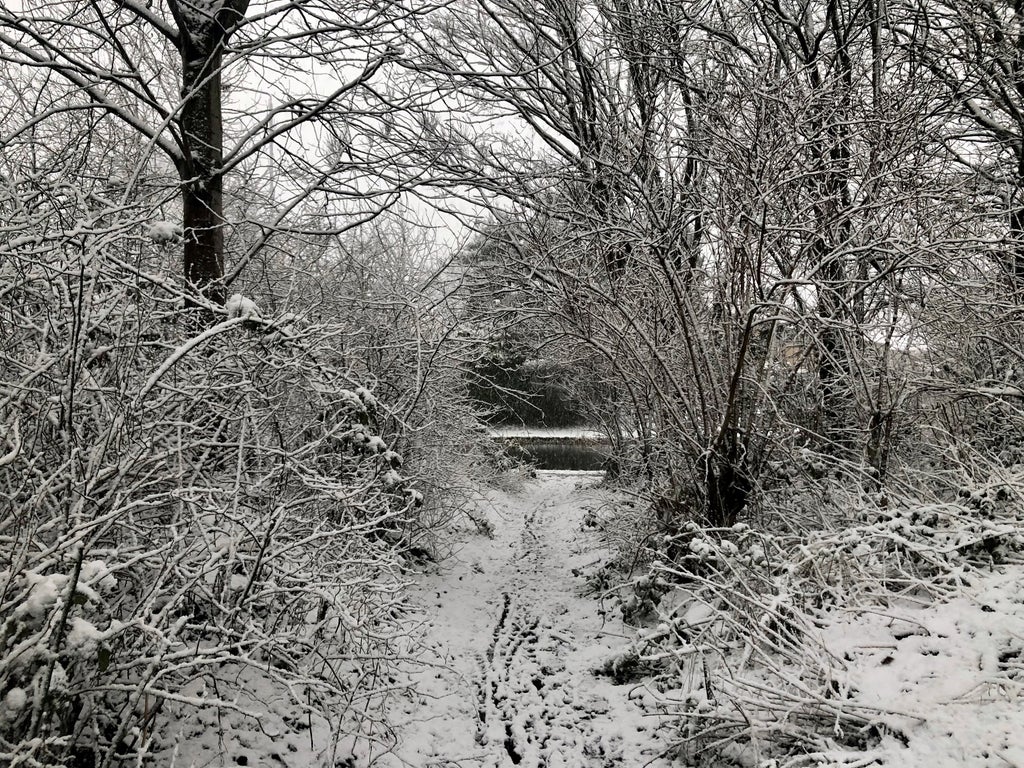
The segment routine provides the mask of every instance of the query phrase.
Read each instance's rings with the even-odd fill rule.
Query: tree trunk
[[[844,252],[852,237],[852,223],[848,217],[852,204],[850,187],[851,165],[851,142],[846,117],[851,111],[850,100],[853,89],[853,69],[848,46],[847,31],[840,19],[838,5],[832,1],[828,7],[828,21],[836,46],[836,66],[839,76],[840,112],[838,116],[822,114],[819,125],[829,145],[818,148],[817,155],[822,182],[823,199],[814,206],[818,222],[818,234],[815,249],[820,269],[819,303],[818,311],[822,324],[820,335],[819,377],[822,399],[822,434],[836,447],[848,447],[851,440],[851,429],[856,417],[852,410],[852,394],[850,386],[851,364],[848,342],[851,332],[848,327],[856,318],[848,301],[852,292]],[[815,91],[821,91],[827,83],[815,67],[811,70],[812,84]],[[853,327],[852,334],[859,335],[859,328]]]
[[[182,0],[168,0],[168,5],[178,26],[178,41],[182,64],[182,106],[180,116],[182,158],[177,167],[182,186],[184,247],[183,252],[183,271],[186,282],[197,296],[218,305],[225,304],[226,290],[224,283],[224,233],[222,164],[223,158],[222,93],[221,76],[223,49],[234,28],[245,16],[249,0],[227,0],[217,7],[213,16],[195,14],[193,6]]]
[[[1024,204],[1017,202],[1011,209],[1009,213],[1009,244],[1007,262],[1007,268],[1010,278],[1013,294],[1018,302],[1024,301]],[[1016,178],[1018,194],[1024,194],[1024,146],[1017,148],[1017,171]]]
[[[221,51],[196,51],[186,44],[183,48],[183,91],[187,97],[182,109],[181,122],[186,150],[185,159],[179,171],[182,183],[184,247],[184,275],[188,284],[197,294],[214,303],[223,305],[225,301],[223,241],[223,202],[221,169],[223,140],[221,106]]]

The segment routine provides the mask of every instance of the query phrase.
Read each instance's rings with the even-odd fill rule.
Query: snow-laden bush
[[[270,274],[281,288],[318,298],[305,314],[309,321],[331,328],[335,334],[323,357],[369,387],[382,404],[376,411],[380,428],[389,435],[388,448],[401,456],[401,465],[395,471],[413,481],[423,496],[421,508],[402,526],[401,537],[421,556],[440,554],[444,546],[436,533],[453,519],[472,514],[476,488],[502,475],[507,468],[487,459],[495,453],[495,444],[477,419],[462,370],[475,344],[461,337],[463,289],[444,273],[436,272],[436,254],[441,246],[397,217],[381,216],[373,225],[348,234],[338,242],[309,242],[308,238],[287,239],[283,233],[277,242],[288,242],[287,259],[276,258],[273,250],[263,255],[265,262],[254,274]],[[258,308],[269,316],[285,298],[262,294]],[[307,226],[313,230],[321,223],[314,217]],[[252,290],[264,291],[262,280]]]
[[[0,242],[5,281],[0,348],[0,639],[0,764],[32,766],[254,764],[272,754],[285,766],[331,765],[351,752],[354,740],[390,738],[377,715],[394,684],[386,679],[396,660],[410,655],[412,644],[401,606],[403,530],[422,501],[383,425],[388,406],[330,360],[337,326],[220,316],[210,327],[183,319],[173,283],[152,277],[120,258],[136,229],[129,219],[82,224],[73,243],[58,232]],[[40,227],[38,213],[25,211],[27,227]]]
[[[1013,688],[1012,659],[1018,658],[1024,611],[1011,588],[1024,568],[1024,466],[960,488],[917,487],[916,491],[849,493],[832,487],[831,522],[814,529],[773,533],[742,524],[726,529],[705,529],[692,522],[677,536],[653,544],[649,557],[656,558],[622,601],[624,613],[636,615],[643,603],[651,616],[636,641],[607,663],[604,671],[622,681],[650,676],[658,709],[677,720],[676,750],[701,765],[783,766],[869,764],[884,745],[896,756],[928,714],[952,695],[949,687],[929,681],[953,675],[965,693],[994,685],[1008,695]],[[1005,699],[1010,710],[1021,705],[1018,696]],[[981,666],[968,660],[981,653]]]

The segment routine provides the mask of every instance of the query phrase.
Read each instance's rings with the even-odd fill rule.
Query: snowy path
[[[592,598],[580,597],[586,586],[578,570],[592,565],[600,556],[595,534],[581,531],[584,511],[603,502],[593,476],[543,474],[517,494],[491,493],[483,507],[496,527],[493,539],[467,531],[457,553],[421,580],[420,597],[430,617],[429,640],[437,655],[437,666],[416,676],[417,700],[405,700],[393,713],[401,742],[395,754],[384,756],[378,764],[388,766],[443,767],[604,768],[666,765],[656,757],[663,747],[655,736],[655,720],[644,717],[639,700],[642,690],[616,685],[591,673],[631,631],[616,620],[603,621]]]

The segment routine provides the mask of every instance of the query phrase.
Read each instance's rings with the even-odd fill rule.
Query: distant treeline
[[[557,362],[543,359],[519,359],[493,355],[481,361],[471,372],[469,378],[469,390],[471,397],[485,409],[487,422],[496,426],[555,427],[581,426],[587,422],[580,399],[574,396],[569,369]]]

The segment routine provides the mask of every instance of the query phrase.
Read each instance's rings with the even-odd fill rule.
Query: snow
[[[61,695],[65,693],[69,690],[69,684],[67,672],[62,664],[58,662],[53,665],[49,681],[49,692],[52,694]],[[41,674],[45,671],[45,665],[37,671],[37,676]]]
[[[360,413],[365,412],[366,408],[363,402],[355,392],[347,389],[341,389],[337,394],[337,398],[339,402],[339,406],[345,410]],[[355,423],[352,429],[361,429],[361,425]]]
[[[570,439],[593,440],[606,440],[607,436],[599,431],[584,427],[569,427],[559,428],[537,427],[491,427],[488,434],[493,438],[512,439]]]
[[[666,747],[656,733],[655,717],[644,708],[642,691],[594,674],[633,630],[610,615],[602,616],[600,603],[588,594],[584,571],[602,559],[600,533],[582,528],[589,506],[607,501],[608,492],[599,488],[600,473],[543,473],[520,492],[488,491],[474,516],[493,522],[493,537],[480,533],[477,525],[460,530],[456,553],[420,578],[415,595],[428,622],[427,635],[434,661],[429,668],[411,671],[416,694],[402,699],[391,709],[400,742],[393,754],[365,756],[383,766],[475,766],[495,768],[517,765],[527,768],[595,768],[614,765],[659,768],[670,764],[659,755]]]
[[[98,560],[84,562],[82,565],[79,580],[80,584],[86,584],[101,592],[109,592],[116,588],[118,582],[105,562]]]
[[[235,293],[226,301],[225,308],[228,319],[233,319],[237,318],[257,320],[261,320],[261,314],[255,302],[239,293]]]
[[[399,742],[391,755],[371,752],[360,757],[380,766],[480,766],[484,768],[591,768],[671,765],[670,747],[680,741],[687,717],[707,722],[758,690],[770,698],[780,679],[806,692],[803,675],[818,661],[780,655],[762,660],[778,677],[749,675],[750,687],[718,688],[711,699],[703,684],[682,689],[664,688],[632,671],[638,663],[657,663],[659,655],[702,659],[707,650],[689,634],[717,621],[723,610],[678,587],[672,595],[679,605],[672,619],[655,619],[640,628],[623,624],[618,614],[585,593],[588,570],[609,558],[593,509],[606,509],[611,496],[595,474],[542,472],[520,492],[491,491],[482,497],[473,518],[490,522],[491,536],[478,524],[460,531],[454,555],[420,577],[415,594],[425,616],[433,664],[426,669],[409,668],[413,694],[398,699],[391,712]],[[836,704],[870,724],[862,747],[848,746],[852,720],[822,718],[821,751],[768,758],[757,750],[787,736],[784,725],[752,724],[749,739],[719,746],[726,764],[762,768],[878,766],[936,768],[1024,766],[1024,729],[1020,728],[1024,667],[1024,565],[1018,563],[964,571],[958,594],[941,598],[891,594],[882,601],[852,604],[807,627],[806,653],[818,654],[836,690]],[[737,559],[765,560],[765,547],[746,525],[736,526],[740,544],[694,534],[689,551],[721,565]],[[797,610],[783,577],[760,619],[774,626]],[[729,660],[738,675],[750,662],[738,655]],[[809,562],[822,559],[814,545],[800,550]],[[640,644],[656,651],[646,656],[629,653]],[[637,681],[623,686],[599,671]],[[977,529],[1006,528],[974,520]],[[827,698],[812,706],[831,707]]]
[[[636,627],[621,620],[628,603],[599,598],[611,553],[606,538],[620,501],[603,483],[601,473],[541,472],[514,490],[490,490],[480,495],[470,516],[451,530],[450,553],[414,577],[410,639],[425,635],[426,659],[411,658],[392,682],[386,705],[393,730],[383,728],[370,739],[350,735],[339,744],[331,734],[339,725],[307,712],[303,691],[284,685],[260,666],[225,660],[220,672],[238,678],[233,700],[217,705],[218,694],[199,677],[181,691],[182,705],[169,701],[164,712],[172,733],[155,758],[159,766],[281,765],[289,768],[333,764],[386,768],[471,766],[475,768],[669,768],[685,758],[674,752],[692,723],[718,722],[736,702],[750,718],[749,734],[726,735],[720,764],[761,768],[885,766],[904,768],[1001,768],[1024,765],[1021,695],[1024,690],[1024,564],[1017,560],[982,566],[956,562],[953,582],[932,593],[883,590],[840,605],[803,626],[802,655],[761,657],[760,673],[741,642],[723,652],[735,677],[717,676],[715,687],[684,677],[643,679],[643,666],[705,657],[709,646],[698,634],[720,622],[724,607],[678,585],[666,595],[661,614]],[[83,668],[92,668],[101,645],[126,625],[101,619],[102,597],[118,586],[110,566],[99,559],[81,565],[78,592],[89,600],[74,602],[48,685],[53,694],[73,689]],[[773,741],[786,738],[785,724],[758,715],[759,697],[787,695],[807,693],[808,713],[823,712],[820,750],[813,753],[771,752]],[[694,526],[688,527],[690,557],[719,568],[778,557],[762,534],[741,523],[732,529],[738,540],[716,539]],[[833,538],[805,542],[795,550],[801,562],[823,566],[830,546],[866,560],[883,552],[870,536],[899,535],[907,548],[909,518],[902,515],[841,531]],[[1021,529],[1008,519],[958,518],[949,512],[950,526],[935,527],[928,540],[935,551],[957,551],[992,536],[1017,553]],[[14,610],[17,620],[38,622],[50,618],[69,588],[69,575],[23,573],[24,601]],[[748,620],[775,628],[799,610],[792,568],[773,575],[774,588]],[[0,723],[14,721],[45,684],[43,663],[32,680],[9,680],[0,700]],[[663,588],[656,575],[674,568],[663,558],[631,583],[636,595]],[[824,671],[836,698],[811,696],[815,672]],[[380,468],[395,489],[405,482],[395,469]],[[860,745],[851,731],[862,722],[870,729]],[[230,588],[243,588],[248,578],[233,573]],[[406,490],[413,503],[422,498],[416,490]],[[841,709],[863,719],[839,718]]]
[[[13,713],[21,711],[27,705],[27,693],[23,688],[17,687],[12,687],[6,694],[4,698],[4,705],[9,711]]]
[[[165,705],[165,713],[172,724],[166,749],[153,760],[155,765],[171,768],[220,768],[243,765],[279,768],[314,768],[335,764],[330,758],[331,724],[305,710],[298,692],[277,684],[273,677],[250,667],[225,663],[220,672],[232,675],[238,685],[232,702],[218,711],[214,706],[218,692],[201,679],[186,685],[181,695],[197,703],[209,702],[209,706],[187,707],[179,712],[172,701]]]
[[[356,389],[355,393],[365,406],[368,409],[372,410],[376,408],[378,404],[376,399],[372,393],[366,388],[361,386]]]
[[[83,657],[91,656],[96,650],[99,644],[104,638],[104,633],[99,630],[90,622],[80,617],[74,617],[69,620],[67,635],[65,639],[66,649],[70,652]]]
[[[61,592],[67,584],[69,577],[62,574],[53,574],[43,575],[32,572],[26,572],[25,577],[29,590],[24,602],[15,610],[15,616],[20,618],[29,617],[36,619],[42,619],[56,603],[60,597]]]
[[[882,763],[910,768],[999,767],[1024,765],[1024,734],[1021,727],[1021,695],[1024,684],[1024,579],[1019,565],[975,574],[960,596],[946,602],[896,605],[888,612],[853,612],[822,631],[823,646],[838,658],[850,658],[848,682],[856,703],[889,714],[882,717],[887,727],[907,740],[905,745],[895,737],[886,738],[878,751]]]
[[[146,233],[149,238],[154,242],[159,244],[174,243],[182,239],[182,226],[171,221],[159,220],[150,223],[147,228]]]

